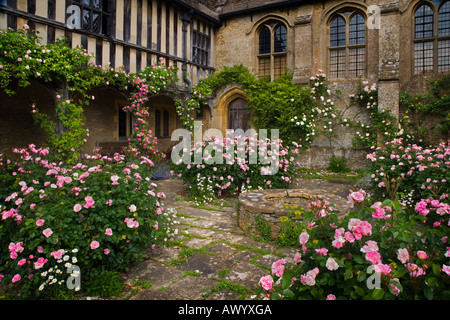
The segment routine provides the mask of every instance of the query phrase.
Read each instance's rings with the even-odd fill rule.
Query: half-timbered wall
[[[187,35],[185,44],[183,44],[183,25],[182,16],[189,13],[189,8],[180,6],[172,1],[154,0],[44,0],[5,0],[0,2],[0,29],[11,28],[15,29],[20,28],[25,24],[38,31],[43,42],[53,42],[57,38],[66,37],[72,47],[81,46],[94,55],[93,60],[94,64],[103,65],[110,64],[114,67],[124,66],[128,72],[135,72],[144,68],[160,58],[164,58],[169,65],[177,65],[180,70],[179,78],[182,79],[181,71],[183,62],[187,63],[188,79],[194,83],[209,74],[214,66],[214,28],[218,21],[210,21],[193,13],[189,17],[186,30]],[[70,9],[74,6],[80,8],[81,19],[77,20],[77,12]],[[183,55],[183,45],[186,45],[186,56]]]
[[[178,78],[179,98],[183,98],[188,88],[212,72],[215,64],[214,51],[215,37],[214,33],[219,21],[213,17],[209,17],[181,1],[143,0],[0,0],[0,30],[8,28],[21,29],[25,23],[32,29],[38,31],[43,43],[51,43],[59,38],[66,37],[71,47],[80,46],[92,54],[92,62],[97,65],[110,65],[116,68],[123,66],[126,71],[133,73],[143,69],[161,59],[168,65],[176,65],[179,71]],[[126,119],[118,106],[126,104],[126,96],[112,89],[102,88],[93,93],[97,99],[85,110],[86,124],[91,131],[86,148],[87,153],[97,146],[108,144],[113,145],[129,137],[130,131],[121,130],[125,121],[133,121],[128,115]],[[26,113],[30,104],[22,101],[20,105],[13,99],[0,92],[0,111],[7,116],[1,120],[6,123],[0,127],[0,149],[25,145],[29,143],[40,143],[45,140],[41,131],[33,123],[31,117],[19,116]],[[153,100],[148,104],[151,116],[150,127],[155,133],[155,127],[166,124],[161,133],[159,146],[166,149],[170,146],[170,137],[171,131],[181,126],[175,111],[172,95],[170,98]],[[45,109],[51,114],[53,99],[40,100],[46,104]],[[28,134],[20,133],[15,137],[9,133],[15,128],[23,128]],[[41,89],[32,87],[27,92],[28,97]],[[17,113],[6,112],[13,105]],[[34,137],[25,141],[19,137],[27,136]],[[158,120],[159,111],[163,112]]]

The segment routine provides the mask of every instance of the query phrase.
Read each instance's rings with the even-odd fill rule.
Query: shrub
[[[346,173],[351,171],[349,167],[348,168],[347,163],[344,157],[338,157],[334,155],[333,155],[330,160],[329,167],[328,165],[328,170],[334,173]]]
[[[228,137],[224,139],[215,138],[204,142],[196,142],[191,149],[184,154],[185,160],[181,158],[172,164],[173,174],[181,179],[188,185],[193,196],[220,196],[225,194],[234,195],[247,189],[270,188],[284,188],[288,186],[294,173],[293,156],[298,150],[294,147],[285,146],[278,140],[261,140],[256,136],[240,136],[233,138]],[[187,159],[195,159],[196,151],[201,155],[201,163],[188,163]],[[259,153],[257,161],[252,161],[251,156]],[[278,145],[278,149],[273,147]],[[264,154],[262,158],[260,153]]]
[[[161,201],[166,195],[157,191],[156,186],[149,177],[144,175],[149,173],[148,165],[152,163],[144,157],[141,163],[127,163],[118,154],[113,158],[97,156],[88,156],[85,163],[79,163],[72,167],[66,167],[61,163],[54,163],[47,160],[48,150],[29,145],[29,149],[14,150],[18,158],[10,161],[3,160],[3,164],[0,168],[0,180],[4,180],[1,194],[9,194],[1,201],[0,244],[0,271],[2,283],[11,284],[23,298],[35,298],[52,283],[64,284],[70,275],[64,270],[74,264],[78,267],[83,281],[98,276],[101,271],[105,269],[113,271],[126,270],[129,264],[138,261],[142,258],[144,249],[164,243],[169,231],[169,218],[164,214]]]
[[[386,143],[383,147],[373,148],[373,152],[367,155],[367,158],[371,164],[370,170],[372,178],[375,184],[374,189],[380,196],[389,195],[392,199],[398,191],[409,199],[417,201],[431,196],[436,197],[450,192],[450,170],[450,144],[442,143],[436,147],[431,147],[426,148],[413,144],[408,144],[401,138]]]
[[[294,264],[288,264],[285,258],[272,263],[272,274],[261,278],[259,294],[272,299],[450,299],[450,269],[449,263],[450,253],[447,242],[447,238],[450,231],[449,222],[450,207],[446,196],[438,200],[431,200],[416,207],[416,214],[409,208],[399,202],[388,199],[382,202],[375,202],[368,200],[364,191],[360,190],[349,194],[349,202],[355,207],[346,217],[339,219],[334,208],[329,203],[318,201],[313,202],[306,208],[297,208],[303,217],[302,221],[296,222],[302,231],[298,236],[300,248],[294,259]]]

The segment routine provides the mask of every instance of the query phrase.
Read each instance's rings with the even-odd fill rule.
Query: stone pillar
[[[311,67],[313,64],[313,56],[312,23],[312,16],[313,6],[307,6],[300,9],[295,20],[294,37],[295,48],[294,69],[293,79],[294,83],[299,83],[303,84],[308,83],[312,73]]]
[[[399,118],[399,109],[400,87],[399,81],[400,45],[400,18],[399,5],[398,1],[386,0],[380,2],[380,26],[378,39],[379,43],[378,79],[378,98],[380,110],[389,109],[395,117]]]

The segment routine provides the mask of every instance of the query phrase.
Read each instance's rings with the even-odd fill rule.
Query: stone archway
[[[248,97],[246,93],[241,89],[237,87],[234,87],[227,90],[220,96],[219,100],[215,109],[214,116],[211,122],[211,127],[220,130],[225,137],[226,135],[226,130],[230,128],[230,105],[232,113],[237,115],[241,111],[237,109],[242,108],[243,102],[248,102]],[[248,117],[246,122],[248,126]]]

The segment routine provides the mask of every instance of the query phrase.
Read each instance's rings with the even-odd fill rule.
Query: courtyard
[[[372,16],[366,3],[340,5],[330,1],[303,6],[299,1],[286,1],[287,9],[247,2],[248,8],[226,4],[155,1],[75,2],[68,12],[61,2],[48,1],[45,11],[33,1],[9,1],[0,7],[0,65],[1,150],[0,159],[0,300],[88,300],[109,301],[142,300],[245,300],[448,300],[450,296],[450,201],[450,129],[450,88],[448,44],[450,1],[407,1],[378,5],[383,28],[365,28]],[[414,56],[400,48],[400,41],[415,27]],[[77,21],[77,12],[103,20]],[[76,20],[64,24],[65,13]],[[115,27],[118,20],[125,30]]]

